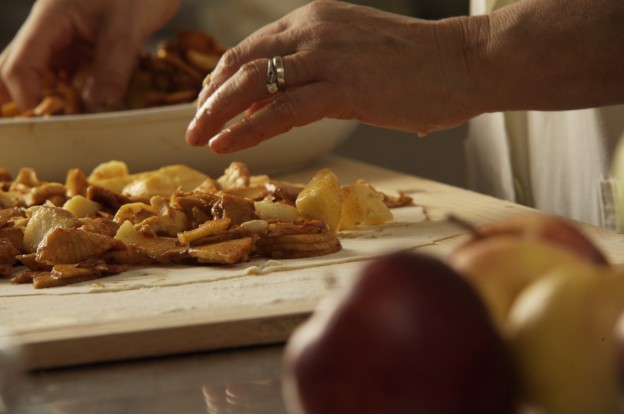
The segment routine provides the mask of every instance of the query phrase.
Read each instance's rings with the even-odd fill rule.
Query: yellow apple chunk
[[[63,208],[70,212],[77,218],[81,218],[96,215],[101,208],[100,204],[94,201],[88,199],[81,195],[76,195],[71,198],[64,203]]]
[[[392,220],[393,216],[390,210],[384,203],[384,195],[376,191],[365,181],[360,180],[357,182],[343,187],[342,190],[343,197],[341,230],[354,229],[358,224],[371,225],[380,225]]]
[[[300,216],[306,219],[315,220],[313,219],[322,220],[333,232],[337,231],[340,225],[342,204],[342,193],[340,184],[337,177],[332,170],[326,168],[319,171],[306,185],[299,194],[296,200],[296,209]]]

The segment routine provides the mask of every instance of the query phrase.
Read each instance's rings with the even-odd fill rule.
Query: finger
[[[10,94],[3,81],[0,80],[0,104],[4,104],[12,101]]]
[[[48,63],[50,68],[55,71],[66,71],[71,74],[75,73],[79,70],[86,64],[93,61],[94,50],[91,44],[81,39],[77,39],[65,48],[56,52],[51,57],[51,61]]]
[[[112,30],[112,26],[107,26],[97,39],[92,75],[87,81],[83,97],[86,108],[89,112],[99,112],[118,109],[121,105],[139,46],[136,42],[124,37],[123,32]]]
[[[41,92],[43,89],[43,78],[46,67],[45,60],[48,55],[45,51],[39,51],[34,48],[29,48],[29,42],[27,39],[20,48],[12,48],[4,55],[0,70],[2,82],[0,86],[0,98],[3,102],[15,101],[22,111],[35,106],[41,98]]]
[[[11,101],[11,97],[8,90],[5,85],[4,78],[0,76],[0,104],[4,104]],[[2,70],[3,65],[10,50],[10,44],[3,51],[0,55],[0,74]]]
[[[197,111],[186,132],[186,141],[189,145],[198,146],[206,145],[211,137],[224,127],[225,123],[246,109],[244,103],[235,105],[226,97],[234,95],[239,101],[248,102],[247,106],[258,100],[266,99],[267,91],[262,91],[256,86],[261,83],[262,71],[261,66],[266,65],[268,61],[264,58],[264,63],[260,61],[251,62],[241,68],[240,73],[227,81],[221,89],[211,95],[198,107]],[[233,108],[241,105],[243,108],[237,112]]]
[[[280,19],[257,30],[223,55],[211,76],[211,80],[204,95],[209,95],[235,73],[246,63],[259,58],[270,58],[277,55],[285,56],[297,52],[301,46],[313,41],[309,28],[313,21],[322,21],[328,23],[337,22],[344,23],[345,17],[352,15],[352,5],[335,2],[311,2],[286,15]]]
[[[326,117],[341,117],[334,110],[338,102],[331,97],[331,89],[328,82],[318,82],[292,90],[278,96],[261,109],[235,123],[221,132],[209,141],[209,148],[216,153],[230,153],[254,146],[268,139],[286,132],[295,127],[308,124]]]
[[[0,67],[2,81],[11,99],[23,110],[34,107],[41,99],[44,81],[43,79],[49,68],[49,64],[56,51],[61,50],[66,46],[69,38],[66,24],[50,25],[46,16],[56,15],[45,7],[55,7],[53,2],[44,3],[38,8],[34,8],[7,49],[3,53],[2,63]],[[47,33],[43,38],[39,33]]]
[[[207,98],[196,114],[197,122],[189,131],[187,135],[187,142],[192,145],[205,145],[211,137],[224,127],[222,126],[256,102],[265,100],[271,96],[265,85],[266,85],[268,59],[260,59],[246,64],[232,77],[226,81],[221,88]]]
[[[196,119],[187,131],[186,140],[190,145],[201,146],[206,144],[208,140],[221,130],[226,123],[246,110],[251,109],[254,113],[258,108],[258,104],[276,97],[267,90],[267,71],[269,60],[263,58],[245,64],[235,75],[230,78],[214,93],[207,99],[197,112]],[[306,55],[299,54],[283,57],[285,79],[287,88],[298,87],[305,85],[315,80],[306,63]]]
[[[206,78],[209,80],[204,79],[204,84],[198,95],[196,102],[196,107],[198,111],[204,104],[210,95],[209,95],[207,86],[210,78]]]
[[[275,24],[268,27],[264,28],[250,36],[234,47],[226,51],[211,74],[209,83],[204,87],[200,96],[200,104],[213,93],[232,76],[239,71],[242,66],[252,61],[263,58],[267,59],[279,55],[284,56],[292,54],[296,51],[296,45],[294,41],[294,37],[288,36],[286,31],[276,32],[283,26]]]

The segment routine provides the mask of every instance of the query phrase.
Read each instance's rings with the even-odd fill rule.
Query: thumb
[[[0,55],[0,105],[11,101],[11,96],[3,78],[4,77],[2,73],[2,68],[6,61],[9,50],[8,45]]]
[[[83,98],[86,109],[90,112],[97,112],[108,111],[120,108],[134,64],[135,64],[140,42],[135,42],[128,36],[124,36],[125,30],[117,30],[103,29],[96,41],[96,48],[91,75],[87,80],[83,94]]]

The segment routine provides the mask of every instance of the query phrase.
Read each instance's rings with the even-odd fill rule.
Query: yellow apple
[[[448,259],[449,265],[469,280],[482,297],[488,308],[495,323],[500,329],[504,328],[508,312],[518,294],[530,283],[541,277],[554,268],[564,265],[574,266],[578,263],[587,261],[559,245],[539,240],[522,239],[512,236],[506,236],[488,237],[476,243],[470,243],[465,245],[451,254]]]
[[[545,242],[556,244],[569,250],[580,256],[597,263],[608,263],[607,258],[590,237],[581,230],[580,224],[559,216],[540,212],[532,212],[489,223],[476,228],[471,237],[457,249],[461,249],[465,244],[479,243],[483,240],[494,237],[507,236],[530,240],[541,240]]]
[[[509,314],[507,329],[507,337],[518,368],[524,400],[532,407],[549,414],[586,414],[590,413],[611,414],[621,413],[615,330],[617,320],[624,306],[624,272],[611,267],[597,266],[591,263],[578,263],[574,266],[562,266],[553,270],[530,285],[520,293]]]

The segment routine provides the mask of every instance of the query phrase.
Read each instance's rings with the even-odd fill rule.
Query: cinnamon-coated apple
[[[487,238],[502,236],[509,236],[529,240],[541,240],[559,245],[593,262],[606,264],[608,262],[604,254],[588,236],[581,230],[580,225],[568,219],[555,215],[539,212],[527,213],[483,225],[477,228],[464,243],[458,246],[457,251],[467,244],[478,243]]]
[[[540,412],[551,414],[585,414],[589,413],[612,414],[621,413],[615,326],[624,306],[624,274],[622,270],[610,267],[599,266],[586,262],[573,267],[566,266],[555,269],[530,285],[520,293],[509,314],[507,336],[519,370],[523,399]]]
[[[587,262],[588,258],[580,255],[562,245],[548,242],[542,239],[533,239],[519,238],[514,235],[503,234],[484,238],[477,242],[467,243],[452,253],[448,258],[448,262],[455,270],[468,279],[484,299],[497,326],[503,330],[506,321],[508,312],[517,295],[529,284],[547,273],[554,268],[562,266],[575,266],[580,262]]]
[[[284,398],[291,414],[410,413],[459,414],[463,413],[502,414],[513,412],[515,397],[515,372],[502,338],[492,323],[485,306],[471,285],[441,260],[428,255],[404,252],[373,259],[342,294],[322,303],[312,317],[295,332],[287,344],[284,363]]]

